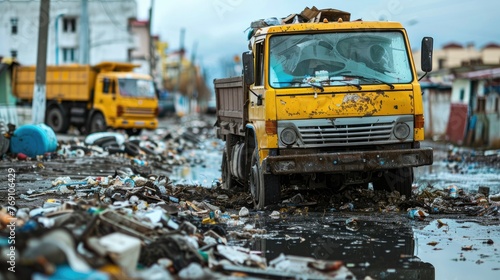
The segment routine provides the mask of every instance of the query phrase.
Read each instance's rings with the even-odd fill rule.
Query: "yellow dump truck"
[[[104,62],[94,66],[86,65],[78,65],[48,66],[46,76],[46,124],[53,128],[55,132],[65,133],[71,124],[83,131],[89,133],[106,130],[107,128],[118,129],[124,129],[130,134],[137,134],[143,129],[155,129],[158,124],[157,116],[158,110],[158,102],[152,78],[148,75],[132,72],[137,65],[128,63]],[[14,96],[18,99],[18,104],[30,104],[32,100],[35,78],[35,66],[20,66],[15,68],[12,80]]]
[[[217,136],[225,142],[222,164],[223,185],[227,188],[244,185],[251,192],[257,209],[279,202],[281,188],[331,188],[338,190],[351,186],[368,187],[370,182],[375,190],[396,190],[408,197],[412,194],[413,167],[433,164],[433,149],[420,147],[420,143],[424,138],[424,118],[422,95],[407,34],[401,23],[384,22],[349,21],[349,13],[331,9],[315,11],[309,18],[302,14],[278,20],[252,22],[253,32],[249,37],[249,52],[242,53],[243,76],[215,79],[214,86],[216,94],[217,118],[216,126]],[[426,36],[422,41],[422,71],[429,72],[432,67],[432,38]]]

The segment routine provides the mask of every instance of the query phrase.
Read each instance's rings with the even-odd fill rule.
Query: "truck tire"
[[[412,194],[413,174],[413,168],[409,167],[403,167],[405,168],[393,169],[389,170],[380,178],[373,182],[374,190],[384,190],[392,192],[392,191],[396,190],[402,195],[404,195],[408,198],[410,198]]]
[[[235,180],[231,174],[229,166],[229,161],[227,157],[227,153],[225,148],[222,157],[222,165],[221,169],[222,183],[223,189],[233,189],[237,184]]]
[[[124,145],[124,149],[127,154],[131,156],[136,156],[140,154],[140,147],[135,144],[131,142],[125,142]]]
[[[52,128],[56,133],[66,133],[69,127],[69,119],[64,113],[62,109],[58,106],[53,106],[48,109],[48,110],[46,114],[46,121],[45,119],[46,124]]]
[[[132,136],[136,136],[141,134],[142,130],[143,129],[134,128],[130,128],[132,129],[126,129],[126,131],[127,135]]]
[[[279,202],[281,196],[280,183],[279,177],[271,174],[267,175],[263,173],[262,167],[259,159],[258,148],[256,147],[252,155],[249,180],[250,191],[252,195],[254,202],[254,208],[257,210],[263,210],[265,206],[275,204]]]
[[[101,112],[96,112],[92,117],[89,124],[89,131],[88,129],[89,134],[97,132],[100,132],[105,131],[107,127],[106,122],[104,117]]]
[[[116,142],[117,142],[116,137],[112,136],[104,136],[104,137],[97,139],[91,144],[94,145],[102,147],[103,145],[104,144],[111,141]]]

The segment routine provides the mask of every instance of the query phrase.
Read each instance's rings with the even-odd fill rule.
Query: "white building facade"
[[[88,22],[88,40],[88,62],[93,65],[105,61],[112,61],[125,62],[131,60],[131,54],[136,45],[129,23],[137,17],[137,5],[135,0],[87,0]],[[0,18],[0,56],[7,57],[15,57],[23,65],[36,65],[38,40],[40,1],[30,0],[9,0],[0,2],[0,10],[3,14]],[[44,19],[45,23],[49,24],[48,30],[47,61],[48,65],[80,63],[80,52],[86,48],[82,47],[81,32],[86,29],[82,27],[82,6],[83,0],[66,0],[62,1],[52,0],[50,4],[50,15],[48,19]]]

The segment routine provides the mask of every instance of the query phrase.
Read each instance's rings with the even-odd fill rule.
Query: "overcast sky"
[[[185,47],[190,58],[196,44],[196,56],[206,68],[212,69],[220,65],[220,61],[238,55],[247,50],[247,29],[252,21],[273,17],[282,18],[294,13],[300,13],[305,7],[332,8],[350,12],[351,19],[400,21],[406,28],[413,48],[418,50],[422,36],[430,36],[434,38],[434,47],[439,48],[446,43],[453,42],[463,44],[474,43],[478,49],[491,42],[500,43],[500,0],[471,0],[422,0],[418,1],[400,0],[318,0],[314,1],[294,0],[184,0],[180,1],[154,0],[153,32],[160,35],[161,40],[169,43],[171,51],[179,48],[181,28],[185,28]],[[147,19],[151,0],[137,0],[139,19]]]

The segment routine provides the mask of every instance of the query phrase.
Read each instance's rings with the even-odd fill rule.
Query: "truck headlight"
[[[280,134],[280,139],[282,143],[288,146],[295,144],[297,140],[297,134],[295,130],[289,127],[288,127],[284,129],[283,129]]]
[[[394,132],[393,130],[394,135],[397,139],[402,140],[406,139],[410,134],[410,127],[405,123],[397,123],[394,128]]]

